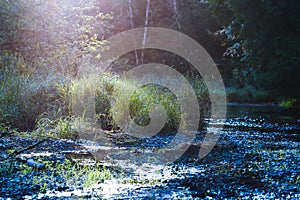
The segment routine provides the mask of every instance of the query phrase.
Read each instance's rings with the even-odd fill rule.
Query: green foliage
[[[130,100],[130,111],[132,119],[138,124],[142,126],[147,126],[150,122],[149,113],[152,106],[157,104],[162,106],[162,108],[166,110],[167,117],[168,119],[165,125],[164,129],[168,132],[172,131],[179,127],[177,127],[180,122],[181,116],[180,107],[179,103],[176,98],[172,92],[160,86],[156,85],[147,85],[135,91]]]
[[[169,132],[177,129],[181,119],[185,115],[181,112],[179,103],[175,95],[168,89],[158,85],[146,85],[136,89],[134,83],[120,77],[109,73],[105,73],[99,77],[97,76],[91,76],[87,78],[82,78],[77,80],[73,80],[69,90],[72,96],[73,112],[77,113],[77,117],[90,121],[90,120],[95,121],[95,117],[97,118],[100,124],[103,129],[110,127],[110,129],[117,128],[118,124],[114,124],[117,122],[123,122],[124,117],[128,117],[127,106],[129,107],[129,114],[131,118],[137,125],[144,126],[148,125],[150,122],[149,112],[150,114],[153,105],[160,105],[166,112],[167,121],[163,130]],[[200,104],[206,101],[209,97],[205,85],[201,79],[192,78],[188,78],[198,97]],[[176,87],[180,83],[174,79],[172,83]],[[188,91],[182,91],[182,95],[189,97]],[[132,96],[130,96],[129,102],[125,94],[130,94],[133,90]],[[90,115],[88,114],[96,111],[96,116]]]
[[[293,98],[289,98],[291,99],[286,99],[279,102],[279,106],[284,107],[282,108],[289,109],[294,108],[297,102],[297,99]]]
[[[83,165],[79,163],[74,164],[68,160],[67,160],[63,163],[50,163],[49,168],[53,171],[53,175],[57,174],[58,175],[62,177],[68,184],[73,185],[77,185],[82,182],[84,187],[88,187],[94,184],[102,183],[103,181],[111,178],[112,176],[111,172],[107,169],[102,167],[98,164],[92,165],[91,166],[87,165]],[[51,177],[49,178],[53,178],[55,177]]]
[[[37,119],[36,129],[33,131],[32,136],[35,136],[40,138],[47,137],[53,137],[57,138],[66,139],[74,138],[78,134],[75,123],[74,122],[71,117],[64,117],[51,120],[51,119],[45,117],[44,118],[42,114],[38,120]]]
[[[11,162],[8,160],[4,160],[6,161],[2,161],[1,164],[0,172],[2,176],[5,176],[13,174],[19,167],[19,166],[17,162]]]
[[[32,67],[28,64],[25,64],[21,58],[16,55],[9,52],[4,52],[1,55],[0,66],[1,64],[0,75],[0,122],[7,123],[14,127],[24,130],[32,129],[34,128],[37,117],[43,113],[47,113],[49,119],[53,119],[67,113],[68,107],[66,99],[63,98],[63,88],[66,87],[67,78],[58,73],[46,74],[49,72],[41,72],[35,73],[27,71]]]
[[[115,109],[113,105],[118,98],[122,106],[122,97],[118,96],[117,89],[130,87],[130,83],[119,81],[117,77],[107,74],[100,77],[83,78],[91,73],[91,69],[96,71],[103,66],[100,61],[101,53],[107,49],[109,45],[105,39],[113,33],[128,29],[127,18],[122,15],[115,18],[114,28],[110,22],[113,18],[111,11],[127,11],[128,3],[120,3],[110,10],[102,2],[81,0],[68,2],[55,0],[46,1],[36,0],[18,0],[13,2],[4,1],[0,2],[0,19],[4,28],[0,30],[0,115],[0,123],[8,124],[21,130],[30,130],[37,128],[36,133],[41,136],[50,136],[68,138],[74,136],[74,122],[76,117],[88,117],[89,109],[95,108],[98,117],[103,116],[113,124],[112,114]],[[144,125],[149,123],[149,109],[153,103],[162,105],[166,109],[169,121],[165,128],[169,130],[176,128],[181,113],[175,98],[167,89],[147,86],[136,91],[131,99],[130,105],[131,115],[138,124]],[[198,17],[197,9],[202,9],[194,3],[191,9],[190,3],[179,2],[178,8],[193,10],[194,19]],[[141,9],[133,11],[135,24],[145,23],[139,17],[145,12]],[[162,11],[173,10],[172,6],[159,2],[152,3]],[[88,107],[80,103],[74,108],[74,102],[80,102],[82,99],[86,101],[95,102],[95,105]],[[200,97],[209,95],[202,93],[203,87],[193,83],[199,98]],[[143,3],[139,1],[132,1],[135,6],[143,9]],[[159,24],[162,20],[156,16],[151,19],[153,23]],[[71,117],[76,109],[84,116]],[[165,22],[165,26],[175,21],[174,16]],[[163,11],[165,19],[173,14]],[[205,7],[205,19],[209,18],[206,5]],[[207,36],[207,32],[203,29],[200,33]],[[155,53],[149,57],[155,57]],[[189,31],[182,26],[183,30]]]
[[[99,80],[97,85],[95,97],[96,101],[95,103],[96,109],[96,113],[99,114],[104,114],[106,115],[110,114],[111,103],[109,102],[111,101],[113,97],[113,93],[115,89],[116,85],[116,80],[112,75],[108,73],[105,73],[101,75],[100,80]]]
[[[86,1],[82,0],[76,1],[64,1],[52,0],[48,1],[32,0],[19,0],[8,3],[1,1],[0,13],[1,23],[5,28],[0,30],[0,42],[1,46],[0,50],[5,49],[11,50],[18,53],[24,58],[27,63],[41,62],[48,65],[48,70],[51,69],[62,74],[75,76],[78,72],[79,66],[89,63],[92,64],[98,64],[100,54],[107,46],[107,42],[103,39],[109,28],[108,21],[113,18],[109,13],[103,14],[95,1]]]
[[[0,123],[0,133],[4,133],[8,131],[9,129],[10,131],[10,127],[6,126],[4,123]]]
[[[5,72],[1,75],[0,84],[1,89],[0,94],[0,117],[1,122],[5,122],[10,123],[14,122],[16,120],[22,120],[17,116],[20,116],[21,102],[21,92],[23,88],[25,81],[23,77],[19,77]]]
[[[1,110],[2,122],[10,124],[23,130],[37,128],[36,134],[43,137],[47,136],[63,138],[70,138],[77,134],[73,123],[75,119],[70,117],[74,112],[78,111],[83,115],[74,117],[90,117],[84,114],[90,109],[94,108],[98,117],[103,116],[107,120],[109,120],[108,124],[114,124],[112,113],[121,111],[115,109],[128,105],[118,90],[131,90],[132,83],[125,82],[119,79],[118,76],[107,73],[100,76],[91,76],[88,78],[74,79],[71,81],[66,77],[61,74],[57,74],[45,75],[41,72],[27,76],[23,75],[18,68],[13,73],[9,70],[13,69],[12,66],[3,71],[0,104]],[[130,100],[130,108],[131,116],[136,123],[144,126],[150,122],[149,113],[152,104],[159,104],[166,110],[168,121],[165,127],[166,130],[170,131],[175,129],[179,123],[181,114],[179,106],[175,96],[165,88],[153,85],[150,85],[136,90]],[[200,100],[206,100],[208,96],[204,83],[195,78],[189,78]],[[95,103],[95,107],[89,105],[85,105],[87,101]],[[175,85],[179,83],[174,80]],[[118,108],[114,106],[117,102]],[[74,108],[75,102],[77,107]]]
[[[99,64],[100,53],[107,48],[107,42],[103,39],[108,30],[108,21],[112,19],[111,14],[103,14],[96,5],[96,1],[61,1],[53,0],[45,2],[38,0],[30,0],[28,1],[19,0],[8,3],[7,1],[0,2],[0,19],[5,28],[0,31],[0,100],[0,122],[6,123],[23,130],[34,129],[38,117],[42,114],[46,119],[52,120],[64,118],[70,116],[71,104],[70,79],[77,75],[80,67],[83,68],[87,65],[92,68]]]
[[[251,87],[247,86],[249,87],[240,88],[232,87],[228,87],[226,90],[227,96],[229,101],[232,102],[241,102],[250,103],[248,102],[255,103],[259,103],[272,102],[273,98],[274,98],[270,92],[269,91],[257,89],[253,87]]]
[[[140,88],[133,93],[128,104],[127,99],[120,94],[125,91],[131,91],[134,85],[132,83],[122,80],[117,76],[109,74],[104,74],[99,78],[95,77],[83,78],[77,81],[73,82],[71,91],[74,92],[73,101],[76,101],[76,107],[75,109],[83,111],[83,115],[80,117],[86,118],[90,116],[84,115],[85,111],[90,110],[89,106],[84,103],[80,104],[81,100],[84,99],[86,103],[91,95],[95,100],[91,99],[91,102],[95,102],[95,108],[97,115],[100,119],[100,123],[106,120],[108,124],[114,124],[114,121],[121,121],[121,119],[113,119],[113,117],[124,117],[122,112],[126,110],[126,106],[130,105],[130,114],[132,118],[138,125],[143,126],[147,125],[150,121],[149,112],[152,104],[160,104],[166,109],[168,117],[168,122],[165,129],[169,130],[174,129],[179,122],[180,118],[180,108],[176,99],[171,92],[163,88],[150,85]],[[101,124],[102,128],[106,127],[105,125]],[[97,86],[91,87],[92,84]]]
[[[87,172],[86,175],[86,179],[83,185],[85,187],[89,187],[95,184],[103,183],[106,180],[110,179],[112,176],[112,175],[109,169],[106,169],[105,167],[102,169],[95,169],[92,167],[86,167],[83,169]]]
[[[299,97],[300,92],[299,88],[300,82],[298,76],[300,68],[299,49],[300,41],[298,36],[300,30],[298,12],[300,5],[300,1],[246,0],[241,1],[237,0],[210,0],[210,5],[214,15],[218,20],[220,24],[224,29],[218,32],[225,37],[224,43],[228,48],[225,54],[231,61],[228,64],[241,71],[240,66],[247,69],[238,77],[246,82],[243,83],[257,88],[273,92],[275,96]],[[245,87],[238,82],[236,87]]]
[[[75,164],[68,160],[66,160],[63,162],[58,162],[50,161],[46,158],[41,157],[38,160],[46,165],[46,169],[38,173],[37,174],[35,169],[25,164],[20,163],[15,161],[7,161],[1,162],[1,166],[0,171],[2,175],[7,176],[12,175],[10,174],[18,173],[22,176],[28,176],[28,182],[32,183],[32,186],[36,188],[37,185],[41,193],[45,192],[50,189],[50,182],[54,183],[58,182],[59,183],[65,182],[68,186],[76,186],[80,185],[83,187],[87,187],[104,182],[106,180],[111,179],[113,175],[110,170],[104,167],[97,163],[90,165],[83,164],[79,163],[75,163]]]

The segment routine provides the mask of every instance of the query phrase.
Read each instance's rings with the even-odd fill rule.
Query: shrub
[[[141,126],[145,126],[149,124],[151,120],[149,117],[149,113],[151,108],[153,104],[160,105],[165,109],[167,116],[167,121],[164,127],[164,131],[169,132],[173,131],[177,129],[180,122],[181,116],[180,106],[177,100],[175,95],[169,90],[158,85],[147,85],[135,91],[130,100],[130,114],[134,122]]]
[[[114,117],[117,117],[116,121],[123,121],[124,116],[128,115],[128,113],[119,113],[126,110],[125,106],[129,105],[129,112],[130,116],[135,123],[141,126],[147,126],[151,121],[149,115],[153,105],[160,105],[165,112],[167,119],[166,123],[161,132],[172,132],[178,128],[182,119],[183,124],[180,125],[185,126],[188,122],[183,118],[187,113],[181,113],[180,103],[175,95],[168,89],[160,85],[154,84],[149,84],[139,88],[133,92],[128,103],[126,98],[121,95],[129,93],[134,87],[134,82],[126,81],[119,79],[116,83],[116,87],[114,92],[113,97],[115,101],[111,109],[111,113],[114,113]],[[204,109],[204,102],[208,103],[206,102],[209,96],[205,85],[201,79],[199,79],[188,77],[187,79],[190,83],[194,90],[198,99],[200,109],[201,113]],[[175,88],[178,88],[178,94],[188,98],[190,97],[189,91],[180,91],[181,86],[179,80],[173,79],[175,78],[170,78],[170,83],[174,84]]]
[[[21,111],[22,107],[21,100],[21,93],[24,89],[24,85],[26,81],[25,77],[20,76],[16,76],[5,70],[4,72],[2,71],[0,79],[0,117],[1,122],[7,123],[12,125],[16,125],[17,123],[21,123],[21,120],[25,120],[20,117],[22,115]]]
[[[19,73],[18,68],[20,61],[15,55],[9,52],[5,51],[6,52],[1,52],[0,66],[0,122],[15,126],[22,123],[23,125],[28,121],[23,118],[22,110],[23,106],[21,101],[22,99],[22,93],[25,89],[26,84],[29,78]]]
[[[168,89],[162,86],[154,84],[145,85],[139,88],[136,88],[134,82],[122,79],[120,76],[109,73],[105,73],[100,76],[92,75],[77,80],[73,80],[70,87],[70,91],[72,98],[72,106],[75,117],[83,118],[88,121],[98,119],[102,129],[115,129],[120,124],[115,124],[115,122],[124,123],[123,125],[129,125],[127,121],[129,115],[132,120],[138,125],[143,127],[148,125],[151,121],[150,117],[150,113],[153,105],[160,105],[165,112],[166,116],[166,123],[161,132],[172,132],[178,128],[181,121],[181,117],[186,114],[181,112],[180,106],[176,96]],[[201,79],[196,79],[188,78],[199,100],[201,112],[203,111],[203,107],[209,97],[208,92],[204,83]],[[170,82],[180,89],[180,83],[175,79]],[[181,95],[189,97],[188,91],[180,91]],[[209,105],[205,105],[206,112],[209,110]],[[183,121],[182,125],[186,125],[187,121]],[[132,94],[129,98],[125,94]],[[96,113],[96,115],[90,115],[90,113]],[[129,113],[125,112],[129,110]]]
[[[39,115],[46,113],[48,118],[53,119],[67,114],[68,106],[68,101],[63,92],[67,85],[67,78],[59,73],[50,73],[50,71],[30,71],[30,67],[35,68],[27,64],[28,66],[19,58],[15,55],[6,52],[2,55],[0,65],[1,63],[0,76],[0,122],[9,124],[14,127],[24,130],[35,129],[35,123]]]

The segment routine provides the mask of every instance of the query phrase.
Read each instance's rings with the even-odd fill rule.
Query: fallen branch
[[[26,151],[33,149],[45,141],[45,138],[44,140],[40,140],[38,141],[34,144],[23,149],[18,151],[16,150],[10,154],[5,158],[1,160],[0,161],[4,161],[13,156],[19,155],[20,154]]]
[[[45,138],[44,140],[38,141],[34,144],[19,151],[16,151],[11,154],[15,155],[18,155],[28,150],[30,150],[36,147],[45,141]]]

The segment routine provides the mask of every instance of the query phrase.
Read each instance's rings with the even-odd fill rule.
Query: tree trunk
[[[177,0],[173,0],[173,6],[175,17],[176,23],[179,31],[181,31],[181,25],[179,19],[180,21],[180,16],[178,12],[177,5]]]
[[[132,1],[130,0],[128,0],[129,8],[130,23],[131,29],[134,29],[133,15],[132,6]],[[135,52],[135,56],[136,66],[140,65],[139,64],[139,60],[137,50],[133,51]]]
[[[146,13],[145,22],[144,33],[142,46],[141,61],[143,64],[144,62],[144,48],[146,43],[147,35],[147,30],[149,18],[150,6],[150,0],[147,0],[147,4]]]

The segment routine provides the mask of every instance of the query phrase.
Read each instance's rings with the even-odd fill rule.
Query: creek
[[[1,177],[0,184],[1,188],[0,199],[10,197],[18,199],[75,199],[80,197],[87,199],[178,199],[287,199],[300,199],[300,137],[299,116],[282,111],[278,107],[270,105],[251,105],[229,104],[226,121],[217,143],[209,154],[201,160],[197,160],[197,149],[190,149],[174,163],[169,164],[146,162],[142,164],[129,163],[113,158],[103,160],[101,164],[112,171],[116,176],[85,187],[76,182],[68,185],[65,180],[55,179],[57,183],[47,182],[46,191],[40,192],[41,186],[37,186],[29,182],[30,176],[42,177],[41,173],[48,174],[47,170],[43,172],[35,171],[32,175],[27,174],[21,176],[19,172],[6,176]],[[48,159],[63,160],[65,154],[60,153],[68,150],[68,157],[72,156],[72,152],[81,156],[82,161],[89,154],[82,152],[78,154],[78,143],[71,141],[63,141],[49,140],[44,145],[45,149],[54,148]],[[10,142],[9,138],[1,138],[0,144],[2,149],[6,149],[17,142],[31,142],[30,140],[18,139],[18,141]],[[131,156],[145,153],[139,150],[139,145],[130,150]],[[35,149],[36,154],[41,150]],[[204,119],[208,122],[214,120]],[[199,131],[198,135],[203,134]]]

